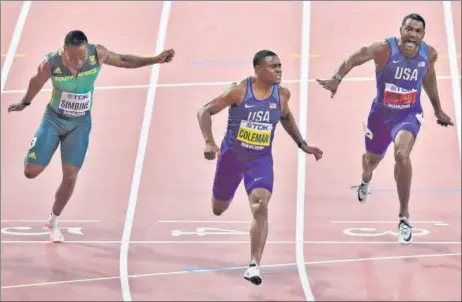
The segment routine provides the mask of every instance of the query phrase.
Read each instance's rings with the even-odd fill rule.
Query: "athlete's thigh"
[[[391,136],[395,142],[396,138],[400,131],[404,130],[410,132],[414,138],[415,139],[417,139],[417,137],[420,131],[421,126],[423,122],[423,114],[421,113],[410,113],[402,119],[394,124],[391,128]]]
[[[250,195],[256,189],[263,189],[267,191],[271,194],[273,190],[274,177],[273,162],[273,157],[270,155],[265,155],[250,161],[246,162],[244,177],[244,183],[247,194]]]
[[[69,121],[68,127],[72,127],[69,132],[64,135],[61,141],[61,155],[62,163],[75,166],[78,170],[82,168],[88,148],[92,124],[91,123],[91,118],[87,116],[78,121]]]
[[[367,125],[364,130],[365,138],[365,147],[367,152],[371,154],[379,155],[383,155],[387,150],[389,146],[392,141],[392,137],[390,132],[389,123],[382,115],[376,112],[371,112],[368,117]]]
[[[227,202],[231,201],[234,197],[236,191],[243,177],[243,169],[242,165],[239,161],[236,154],[230,150],[225,150],[218,156],[216,167],[213,184],[213,196],[214,200],[218,201]]]
[[[405,118],[393,125],[391,132],[393,139],[395,147],[395,154],[398,149],[400,153],[407,156],[411,153],[412,149],[420,131],[421,126],[423,122],[423,117],[422,113],[411,113],[405,117]]]
[[[39,126],[30,143],[29,149],[26,156],[25,164],[32,165],[36,165],[42,167],[46,167],[49,163],[55,152],[58,146],[60,138],[60,126],[58,121],[54,120],[54,117],[46,113],[45,113]]]

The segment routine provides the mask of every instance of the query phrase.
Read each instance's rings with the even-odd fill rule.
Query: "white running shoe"
[[[412,226],[408,218],[404,217],[400,217],[399,219],[398,230],[399,231],[398,236],[399,243],[404,245],[409,244],[412,242]]]
[[[50,232],[50,241],[54,243],[59,243],[64,242],[64,237],[60,229],[58,224],[53,224],[50,216],[47,221],[45,225],[46,227]]]
[[[260,285],[262,282],[262,278],[259,267],[257,264],[250,264],[244,274],[244,278],[249,281],[255,285]]]
[[[358,201],[362,204],[367,202],[370,194],[371,194],[371,182],[366,183],[362,181],[361,180],[361,184],[359,186],[355,186],[357,187],[357,195]]]

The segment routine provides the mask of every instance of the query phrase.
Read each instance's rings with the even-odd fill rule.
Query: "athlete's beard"
[[[418,50],[420,46],[420,41],[419,43],[416,39],[410,38],[406,38],[408,39],[403,39],[401,42],[401,46],[404,51],[409,54],[413,54],[414,53]]]

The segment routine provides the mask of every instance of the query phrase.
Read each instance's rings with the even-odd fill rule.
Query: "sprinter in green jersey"
[[[20,111],[28,106],[47,81],[51,78],[53,89],[50,100],[47,106],[41,123],[32,140],[25,160],[24,171],[25,176],[31,179],[37,177],[48,165],[59,144],[61,144],[61,155],[63,175],[62,181],[55,195],[55,200],[46,225],[50,231],[50,237],[52,242],[62,242],[64,239],[58,223],[59,217],[70,198],[73,192],[78,174],[83,164],[87,151],[91,129],[91,111],[93,104],[94,85],[103,64],[123,68],[138,68],[151,65],[170,62],[175,54],[173,49],[167,50],[156,56],[144,57],[117,54],[100,45],[90,44],[84,32],[75,30],[68,33],[64,40],[64,46],[58,50],[49,54],[40,64],[36,74],[30,79],[27,91],[21,102],[9,106],[8,112]]]

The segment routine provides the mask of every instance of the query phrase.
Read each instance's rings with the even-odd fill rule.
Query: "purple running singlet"
[[[365,141],[366,149],[369,152],[380,155],[385,153],[389,145],[394,139],[397,133],[401,130],[406,130],[412,133],[416,139],[420,129],[423,118],[423,110],[421,104],[422,81],[427,71],[428,65],[428,46],[425,42],[421,42],[420,48],[418,54],[412,58],[408,58],[403,55],[398,46],[398,41],[394,36],[386,39],[390,47],[390,55],[384,71],[376,72],[377,94],[372,104],[368,118]]]
[[[247,77],[245,100],[238,105],[230,106],[226,133],[221,145],[221,153],[217,160],[213,190],[214,198],[221,201],[231,201],[242,179],[243,179],[247,195],[255,188],[264,188],[272,193],[274,176],[273,171],[272,144],[275,130],[281,116],[280,109],[279,86],[274,84],[271,96],[264,100],[257,100],[252,90],[252,77]]]

